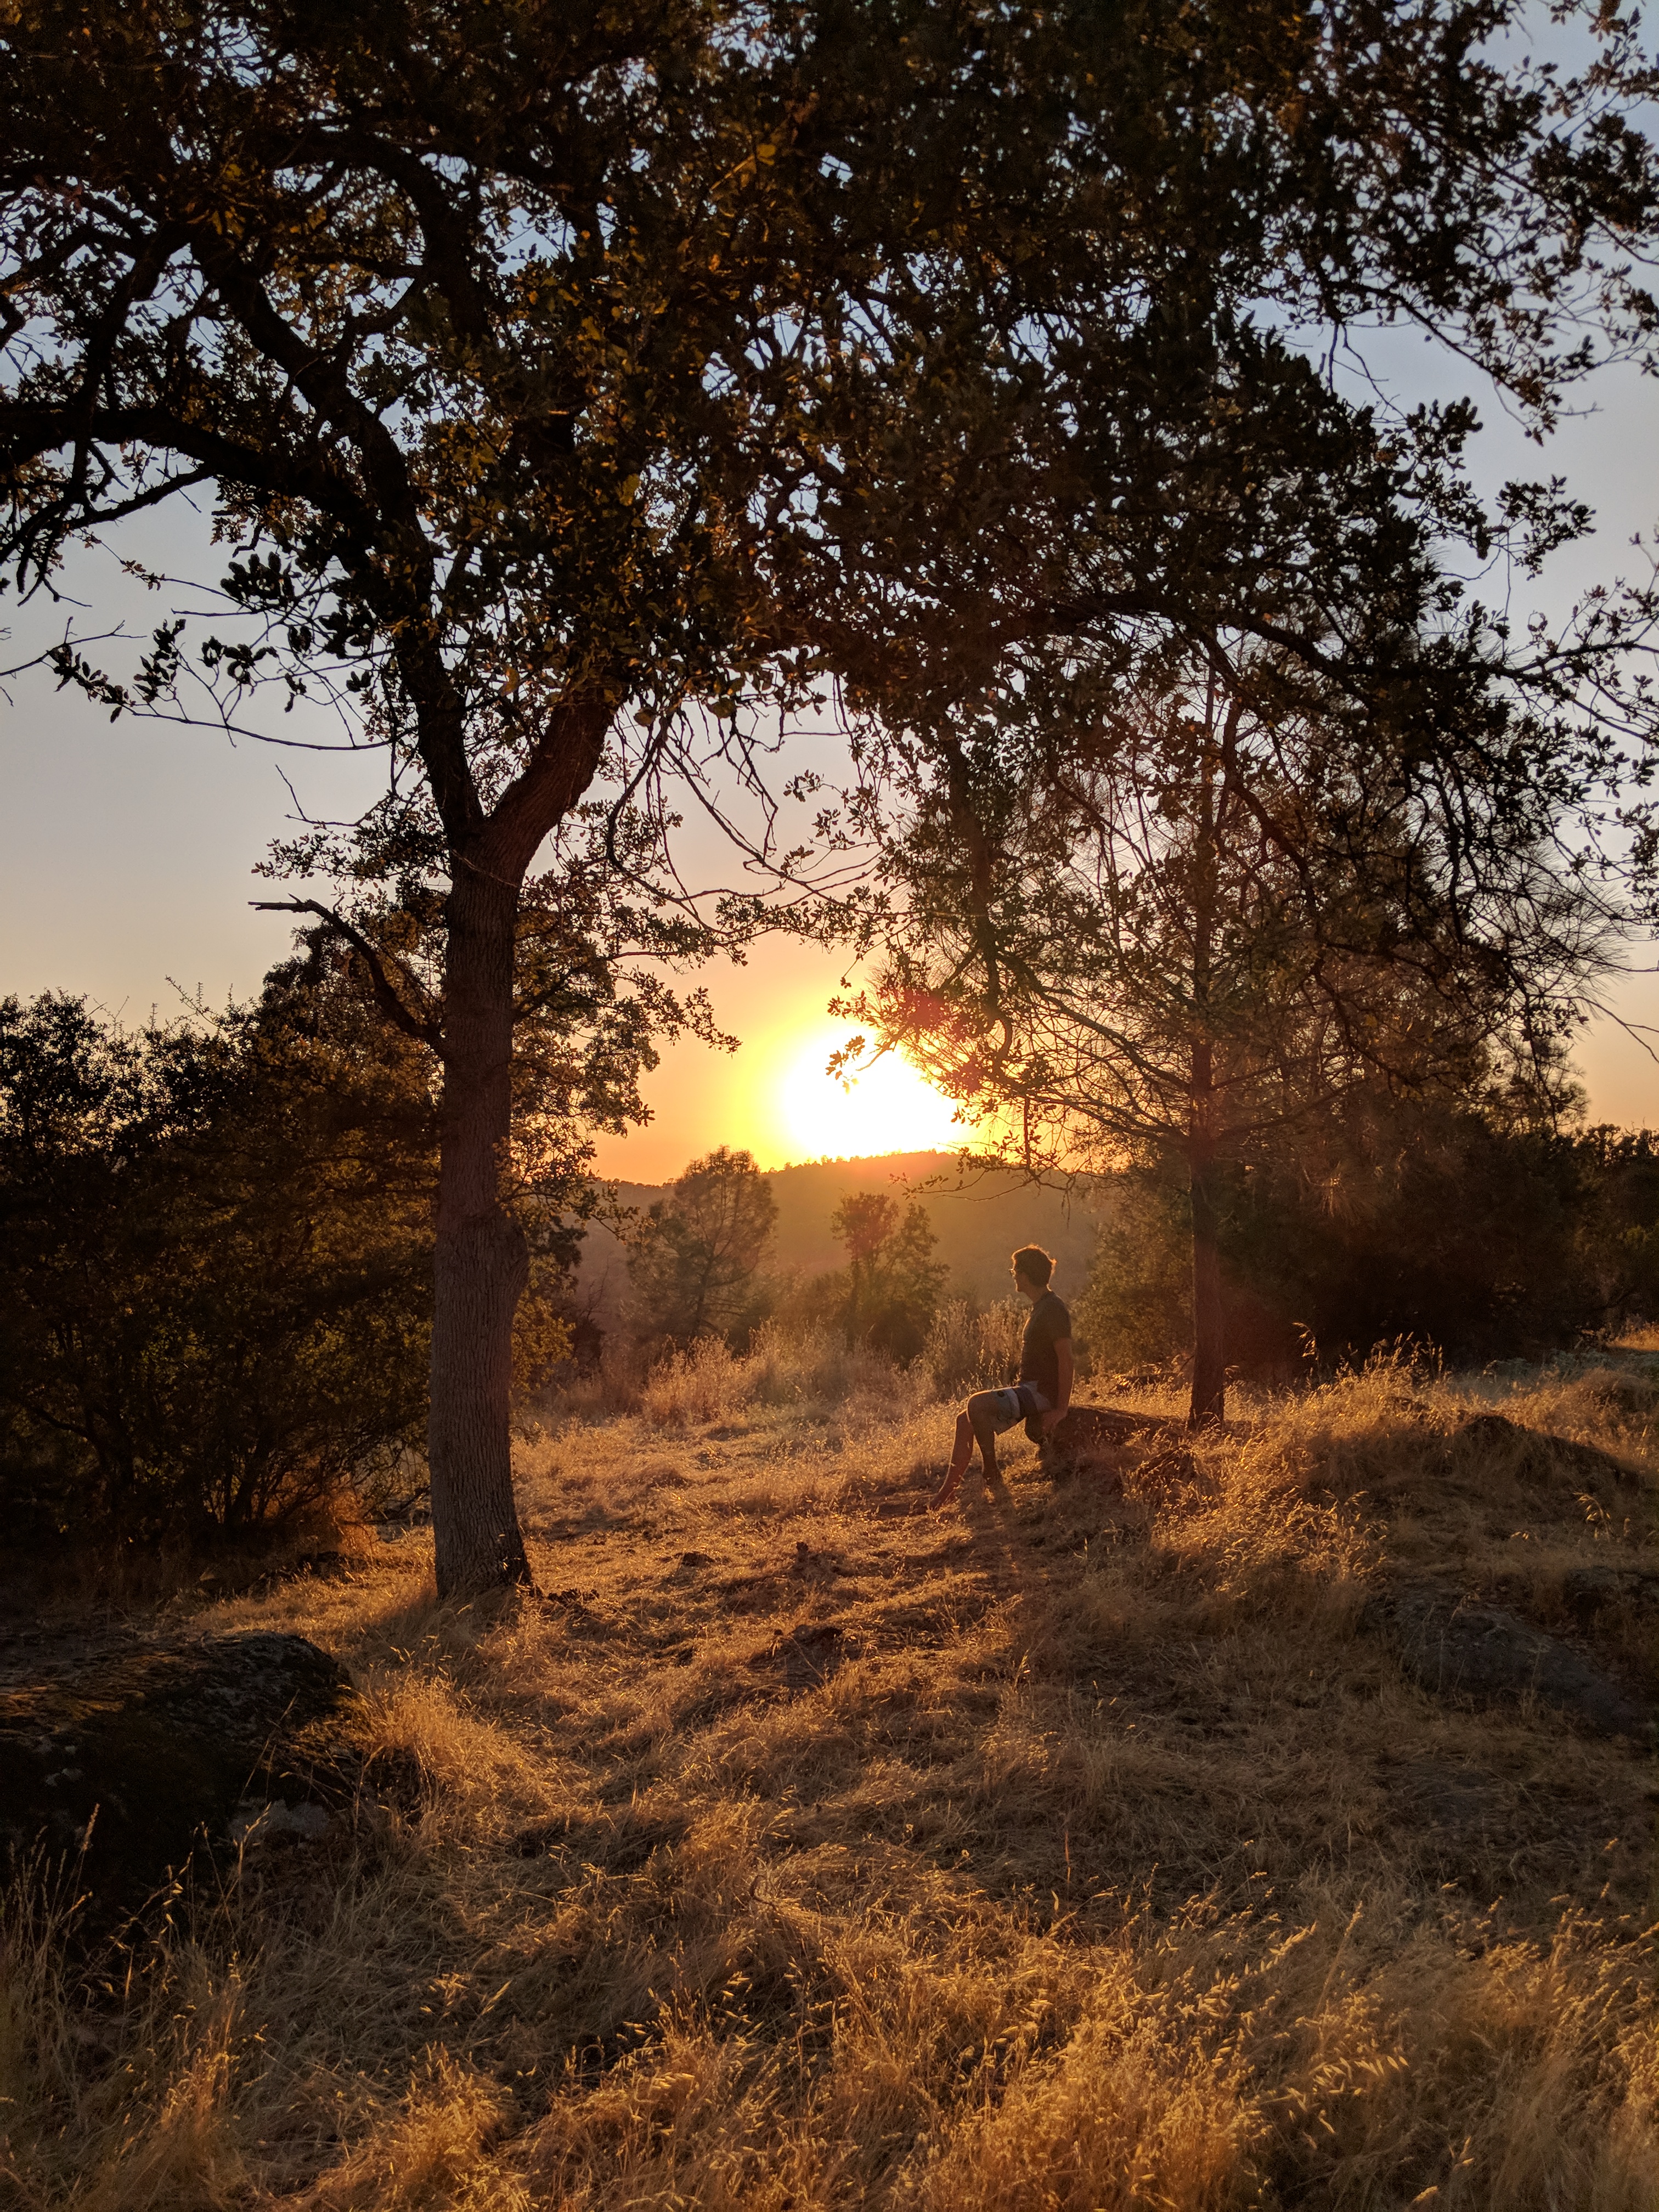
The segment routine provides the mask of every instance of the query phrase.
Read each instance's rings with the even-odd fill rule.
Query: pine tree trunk
[[[1194,1155],[1190,1181],[1193,1253],[1194,1359],[1188,1426],[1198,1428],[1218,1423],[1224,1418],[1225,1385],[1225,1347],[1218,1249],[1218,1220],[1213,1186],[1214,1161],[1202,1155]]]
[[[1193,1245],[1194,1361],[1188,1426],[1194,1429],[1221,1422],[1224,1416],[1225,1355],[1219,1267],[1218,1212],[1214,1182],[1218,1105],[1212,1041],[1207,1030],[1212,951],[1218,900],[1215,824],[1215,781],[1219,764],[1206,744],[1202,765],[1194,883],[1193,1001],[1199,1021],[1192,1039],[1188,1143]],[[1207,713],[1212,727],[1214,684]]]
[[[429,1431],[429,1464],[437,1583],[440,1597],[531,1582],[514,1499],[509,1448],[513,1320],[529,1273],[523,1231],[500,1203],[500,1178],[510,1127],[514,954],[517,886],[462,868],[450,893],[443,1018],[445,1061],[435,1246]]]

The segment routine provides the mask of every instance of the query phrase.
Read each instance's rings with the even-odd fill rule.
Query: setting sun
[[[778,1039],[775,1116],[788,1156],[798,1160],[957,1148],[968,1134],[965,1125],[955,1120],[955,1103],[939,1093],[910,1064],[895,1053],[874,1061],[845,1084],[825,1072],[830,1055],[848,1041],[847,1027],[824,1024],[801,1038]]]

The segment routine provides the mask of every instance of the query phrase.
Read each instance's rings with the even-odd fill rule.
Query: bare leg
[[[991,1419],[995,1394],[981,1393],[969,1399],[966,1415],[980,1448],[984,1477],[988,1484],[1000,1480],[995,1448],[995,1431]]]
[[[939,1510],[951,1502],[959,1490],[971,1456],[974,1436],[968,1413],[958,1413],[951,1461],[944,1483],[930,1502],[930,1510]]]
[[[986,1481],[1000,1481],[995,1450],[995,1432],[992,1419],[996,1393],[977,1393],[969,1400],[966,1410],[958,1415],[951,1461],[944,1483],[930,1503],[930,1510],[939,1510],[951,1504],[959,1491],[975,1443],[979,1446]]]

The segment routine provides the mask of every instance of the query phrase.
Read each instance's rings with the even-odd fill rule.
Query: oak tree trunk
[[[514,933],[518,887],[465,866],[457,871],[449,900],[443,1023],[445,1060],[436,1224],[428,1439],[436,1576],[440,1596],[532,1581],[514,1496],[509,1446],[513,1320],[529,1273],[524,1232],[501,1203],[500,1184],[510,1128]]]

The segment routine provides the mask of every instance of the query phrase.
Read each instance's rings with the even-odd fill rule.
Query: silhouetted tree
[[[438,1584],[446,1592],[527,1577],[508,1459],[512,1324],[531,1260],[500,1178],[513,1136],[514,985],[522,888],[548,834],[571,822],[619,726],[661,732],[693,700],[720,715],[777,659],[749,526],[761,418],[797,399],[770,334],[806,301],[775,155],[793,142],[799,88],[771,36],[696,2],[599,10],[388,0],[330,14],[266,0],[240,7],[31,3],[0,29],[0,207],[15,300],[0,433],[12,517],[3,543],[27,579],[47,574],[67,538],[174,495],[214,486],[229,602],[248,619],[185,660],[182,617],[162,626],[136,685],[109,678],[66,647],[60,670],[119,710],[174,699],[188,667],[217,684],[228,714],[262,684],[337,699],[353,728],[388,750],[391,793],[354,839],[292,842],[283,864],[334,877],[337,895],[300,902],[357,949],[386,1016],[441,1062],[429,1443]],[[431,966],[399,960],[385,902],[430,908]]]
[[[1389,725],[1321,705],[1267,655],[1250,654],[1230,679],[1167,655],[1099,701],[1089,722],[1053,732],[1042,714],[963,733],[943,750],[944,771],[920,785],[910,836],[890,849],[904,896],[873,1009],[884,1033],[921,1055],[945,1089],[970,1101],[1029,1166],[1095,1167],[1148,1158],[1181,1161],[1192,1254],[1193,1422],[1221,1417],[1227,1353],[1220,1278],[1219,1200],[1230,1168],[1281,1132],[1321,1125],[1349,1094],[1379,1086],[1473,1100],[1498,1082],[1546,1101],[1559,1082],[1561,1026],[1604,960],[1619,906],[1559,861],[1551,841],[1556,805],[1549,787],[1491,793],[1466,779],[1454,809],[1388,744]]]
[[[864,1344],[907,1364],[921,1352],[937,1310],[948,1270],[931,1258],[936,1242],[927,1208],[915,1200],[902,1207],[888,1194],[849,1193],[831,1216],[830,1227],[848,1254],[846,1271],[820,1279],[809,1293],[813,1310],[832,1319],[851,1345]]]
[[[1334,1114],[1287,1133],[1266,1132],[1218,1177],[1218,1259],[1230,1359],[1256,1377],[1281,1378],[1313,1358],[1324,1371],[1404,1337],[1459,1363],[1542,1355],[1659,1314],[1659,1165],[1652,1132],[1573,1131],[1433,1099],[1406,1100],[1376,1092],[1350,1095]],[[1190,1200],[1180,1180],[1153,1164],[1103,1180],[1101,1238],[1091,1279],[1075,1304],[1079,1325],[1111,1366],[1170,1359],[1191,1342]]]
[[[685,1347],[704,1335],[744,1338],[763,1313],[768,1292],[758,1274],[775,1224],[777,1207],[768,1183],[748,1151],[723,1148],[692,1163],[674,1182],[669,1196],[653,1204],[629,1261],[637,1324],[644,1334]]]

